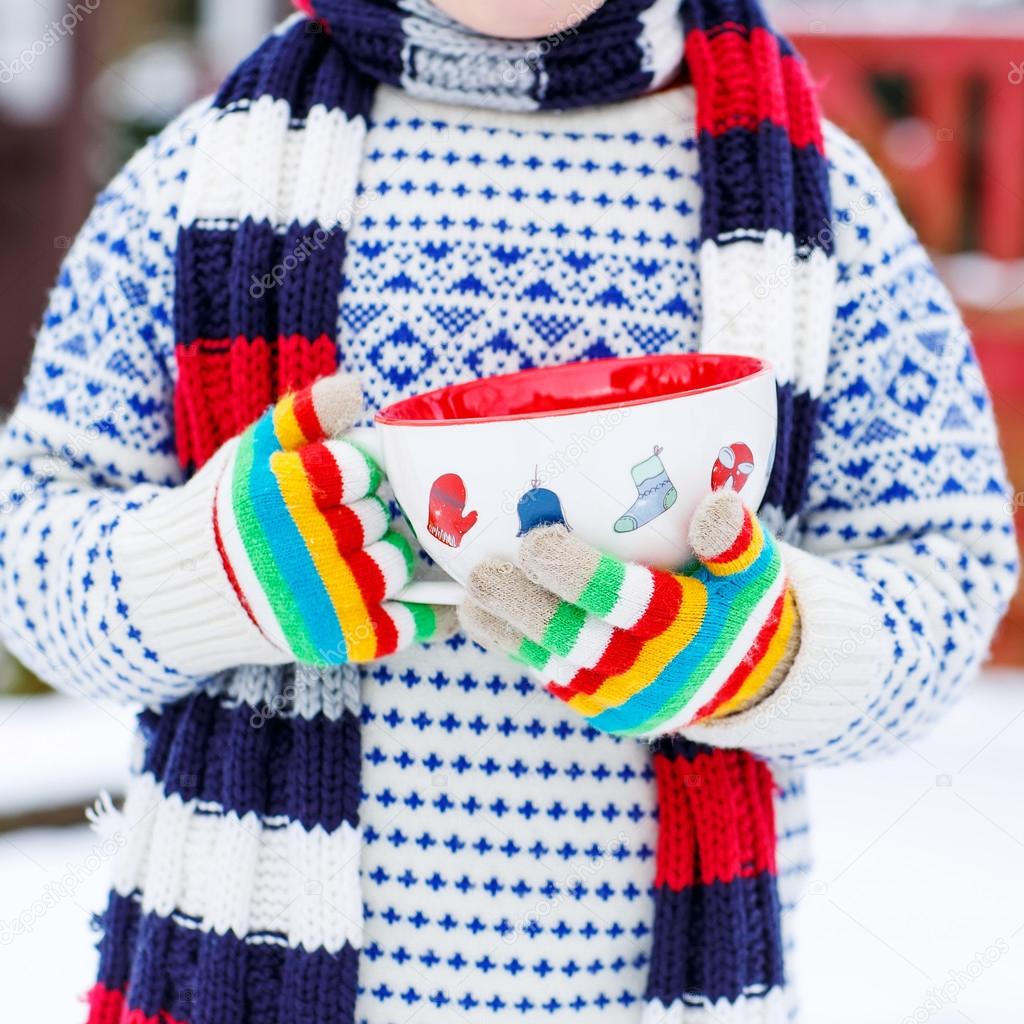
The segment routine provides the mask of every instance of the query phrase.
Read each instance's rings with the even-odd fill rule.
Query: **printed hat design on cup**
[[[559,524],[571,529],[565,518],[559,497],[552,489],[541,487],[535,470],[531,488],[524,493],[517,505],[517,512],[519,523],[518,537],[540,526]]]
[[[374,427],[356,430],[354,439],[382,464],[397,501],[424,551],[451,581],[419,579],[401,593],[402,600],[457,604],[472,569],[484,559],[515,560],[523,532],[541,523],[564,522],[579,537],[615,558],[678,570],[691,559],[687,533],[692,513],[711,488],[708,468],[720,461],[714,481],[733,475],[731,487],[743,489],[745,502],[756,510],[767,489],[777,425],[776,379],[767,363],[757,357],[706,353],[674,353],[570,363],[471,380],[400,400],[378,411]],[[516,501],[509,501],[509,481],[538,481]],[[538,467],[557,467],[557,484],[540,485]]]

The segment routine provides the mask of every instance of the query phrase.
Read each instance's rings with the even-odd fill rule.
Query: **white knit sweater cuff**
[[[794,593],[800,618],[801,644],[787,677],[765,700],[736,715],[690,727],[684,733],[691,739],[720,747],[745,749],[769,758],[797,755],[845,734],[852,722],[866,715],[873,693],[883,687],[892,652],[879,606],[872,601],[869,586],[849,571],[822,558],[780,543],[784,565]]]
[[[227,444],[186,484],[158,496],[140,510],[122,514],[113,539],[113,561],[121,582],[118,596],[129,605],[131,620],[160,661],[186,675],[199,677],[244,664],[280,664],[292,659],[268,641],[251,620],[234,591],[217,548],[213,522],[213,493],[233,447]]]

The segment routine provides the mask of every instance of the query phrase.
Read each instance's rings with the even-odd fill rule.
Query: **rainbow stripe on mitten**
[[[282,399],[242,434],[218,489],[214,509],[215,533],[225,569],[238,597],[256,626],[273,642],[301,662],[322,665],[369,661],[436,635],[440,623],[433,608],[388,600],[412,579],[414,556],[410,543],[391,529],[387,507],[377,494],[383,476],[377,464],[357,446],[336,436],[349,428],[361,410],[361,395],[355,379],[338,374]]]
[[[773,683],[791,655],[797,637],[798,617],[776,542],[733,492],[720,492],[704,502],[695,517],[690,539],[698,560],[682,574],[659,571],[604,555],[557,526],[540,528],[523,539],[518,566],[489,562],[476,569],[469,583],[472,600],[459,611],[464,629],[484,645],[501,647],[542,674],[550,691],[601,730],[621,735],[658,736],[701,720],[727,715],[750,705]]]

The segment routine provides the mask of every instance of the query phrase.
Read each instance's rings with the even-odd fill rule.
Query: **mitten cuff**
[[[130,624],[139,630],[146,646],[154,651],[160,662],[188,675],[204,675],[245,664],[281,664],[293,659],[268,641],[244,609],[226,573],[217,545],[213,519],[214,491],[234,448],[229,442],[187,484],[160,494],[143,508],[121,514],[112,542],[113,563],[120,580],[118,596],[127,607]]]
[[[862,698],[886,666],[890,654],[879,608],[871,599],[870,590],[864,582],[848,570],[793,546],[779,543],[783,565],[794,594],[800,622],[800,644],[787,675],[769,696],[738,714],[688,727],[682,732],[691,739],[721,747],[746,749],[766,757],[784,757],[828,742],[830,738],[842,735],[857,718],[869,714]]]

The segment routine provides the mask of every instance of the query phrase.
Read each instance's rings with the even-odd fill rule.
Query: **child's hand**
[[[455,625],[451,611],[387,600],[411,581],[415,553],[406,539],[391,530],[388,508],[376,494],[383,476],[377,464],[354,444],[340,438],[360,414],[363,398],[356,378],[341,374],[318,381],[301,392],[285,396],[240,436],[215,490],[214,517],[218,548],[235,593],[258,628],[274,644],[300,662],[320,665],[367,661],[390,654],[410,644],[440,638]]]
[[[785,674],[798,644],[799,622],[776,542],[733,491],[711,494],[699,507],[689,531],[696,560],[680,574],[658,571],[605,556],[558,526],[539,527],[523,538],[518,565],[493,560],[476,567],[469,581],[470,598],[460,608],[460,620],[469,636],[486,646],[503,649],[539,672],[551,692],[586,717],[593,727],[609,733],[650,737],[679,729],[693,722],[738,711],[775,687]]]

